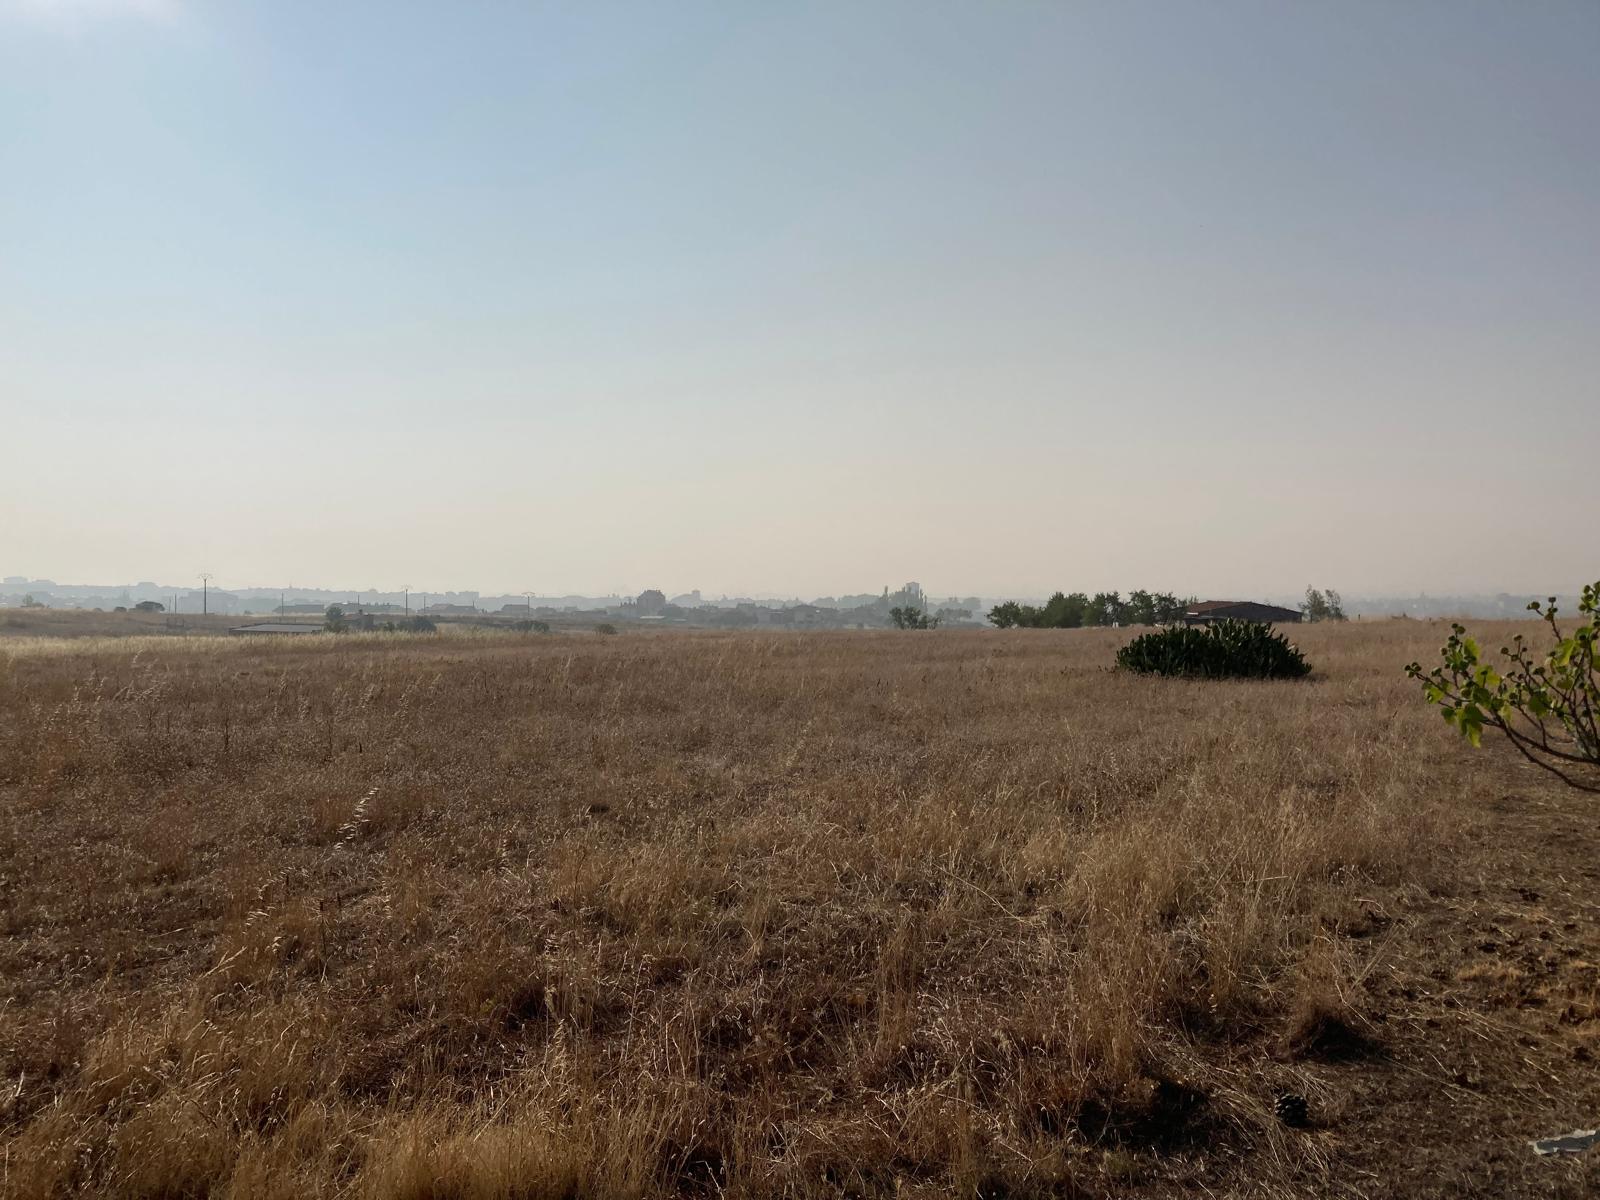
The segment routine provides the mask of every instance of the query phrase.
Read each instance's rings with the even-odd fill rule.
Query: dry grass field
[[[977,633],[356,636],[287,641],[140,637],[0,640],[0,1124],[5,1195],[506,1200],[701,1195],[812,1197],[1199,1195],[1581,1194],[1592,1168],[1534,1161],[1518,1138],[1570,1129],[1574,1094],[1600,1112],[1588,1056],[1597,999],[1588,957],[1568,955],[1545,975],[1514,958],[1544,925],[1592,940],[1594,886],[1537,852],[1513,879],[1523,812],[1582,869],[1584,816],[1495,746],[1474,754],[1423,704],[1400,668],[1443,640],[1439,624],[1399,621],[1295,631],[1318,672],[1306,682],[1205,684],[1126,676],[1107,669],[1126,630]],[[1272,1114],[1280,1091],[1309,1097],[1311,1128],[1289,1129]],[[1526,939],[1481,932],[1504,907]]]
[[[126,612],[122,613],[42,608],[0,610],[0,639],[24,637],[80,638],[93,637],[222,635],[230,627],[271,617]]]

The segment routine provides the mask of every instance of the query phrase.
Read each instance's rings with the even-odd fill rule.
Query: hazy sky
[[[917,579],[937,594],[1144,586],[1217,596],[1293,592],[1312,581],[1355,592],[1569,588],[1600,573],[1600,3],[862,2],[419,3],[310,0],[0,0],[0,572],[78,581],[183,580],[209,568],[221,583],[498,589],[838,593]]]

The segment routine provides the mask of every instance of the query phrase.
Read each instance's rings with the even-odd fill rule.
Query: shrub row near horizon
[[[1008,600],[991,608],[987,619],[998,628],[1067,628],[1135,625],[1144,626],[1169,624],[1181,619],[1188,607],[1197,602],[1193,595],[1182,601],[1172,593],[1141,590],[1132,591],[1125,601],[1117,591],[1096,593],[1092,596],[1082,592],[1066,593],[1058,591],[1041,607]],[[1319,589],[1308,586],[1300,608],[1308,622],[1347,620],[1339,593],[1333,589]]]

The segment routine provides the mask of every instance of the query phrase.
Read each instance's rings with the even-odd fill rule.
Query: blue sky
[[[1355,591],[1569,587],[1600,572],[1589,527],[1600,504],[1600,4],[576,3],[199,3],[194,0],[0,0],[0,429],[0,569],[63,579],[181,578],[208,568],[226,585],[315,580],[335,585],[829,593],[918,579],[938,593],[1150,586],[1200,593],[1294,592],[1311,580]]]

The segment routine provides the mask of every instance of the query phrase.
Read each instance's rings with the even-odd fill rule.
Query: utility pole
[[[409,616],[409,593],[411,589],[411,584],[405,584],[400,587],[404,594],[405,614],[408,619]]]
[[[203,587],[203,600],[202,615],[208,614],[208,590],[209,580],[214,576],[208,572],[200,572],[198,576],[202,579]]]

